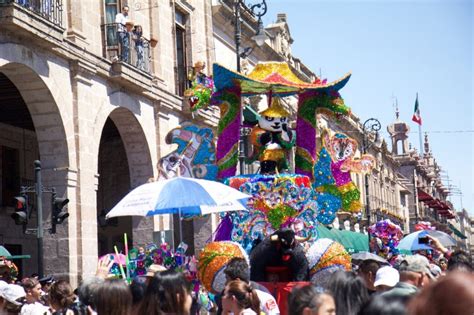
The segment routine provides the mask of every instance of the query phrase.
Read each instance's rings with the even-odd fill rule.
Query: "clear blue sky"
[[[394,121],[393,95],[398,99],[401,120],[408,122],[411,129],[410,141],[414,147],[419,148],[418,126],[411,121],[417,92],[421,111],[423,135],[427,131],[432,151],[439,165],[449,176],[450,182],[463,190],[462,205],[474,216],[473,165],[474,130],[473,121],[473,28],[473,3],[469,0],[446,0],[442,1],[426,0],[403,1],[309,0],[267,0],[268,11],[264,18],[264,25],[274,22],[278,13],[286,13],[293,40],[292,52],[315,73],[331,81],[337,79],[347,72],[352,72],[351,80],[340,92],[346,103],[362,121],[371,117],[378,118],[382,124],[384,139],[389,140],[386,126]],[[461,196],[450,196],[457,209],[461,208]]]

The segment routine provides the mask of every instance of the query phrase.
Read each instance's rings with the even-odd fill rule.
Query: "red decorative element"
[[[313,85],[320,85],[322,86],[327,84],[327,79],[321,80],[319,79],[321,78],[317,78],[313,81]]]
[[[311,185],[309,177],[303,176],[299,177],[297,177],[295,178],[295,182],[298,186],[311,187]]]
[[[272,73],[272,74],[266,77],[263,81],[269,83],[277,83],[287,85],[291,85],[295,83],[286,79],[281,75],[278,73]]]
[[[306,286],[312,284],[309,282],[260,282],[261,285],[265,286],[274,297],[279,307],[280,313],[282,315],[288,315],[288,311],[287,306],[288,297],[293,288],[298,287]]]
[[[238,189],[244,184],[250,180],[250,178],[234,177],[235,178],[231,178],[229,182],[229,186],[233,188]]]

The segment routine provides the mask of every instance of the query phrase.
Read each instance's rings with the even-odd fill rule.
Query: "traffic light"
[[[14,197],[15,208],[15,212],[11,215],[11,218],[14,219],[16,225],[26,225],[28,222],[29,213],[28,208],[28,198],[26,194],[21,194],[23,195]]]
[[[63,210],[64,207],[68,204],[69,200],[70,199],[64,198],[58,198],[54,192],[52,195],[52,226],[51,233],[56,233],[56,225],[59,224],[63,223],[65,219],[69,216],[69,213]]]

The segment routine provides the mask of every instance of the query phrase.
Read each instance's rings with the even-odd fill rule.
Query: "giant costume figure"
[[[252,129],[251,138],[254,149],[254,158],[260,160],[260,171],[262,174],[275,173],[276,170],[281,171],[288,169],[288,153],[294,145],[296,140],[296,133],[288,127],[288,118],[290,115],[282,106],[278,97],[273,97],[272,102],[270,107],[260,113],[260,117],[258,121],[258,125]]]

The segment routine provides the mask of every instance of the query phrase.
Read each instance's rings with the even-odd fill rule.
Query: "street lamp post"
[[[378,119],[372,118],[368,118],[363,124],[363,154],[367,154],[368,150],[372,146],[374,142],[369,141],[368,137],[369,133],[375,133],[375,140],[376,142],[379,136],[378,132],[379,132],[381,128],[381,124]],[[365,200],[366,198],[365,212],[367,220],[367,225],[369,228],[371,221],[371,213],[369,197],[369,175],[367,172],[365,175]],[[370,252],[370,245],[371,241],[370,232],[368,234],[369,250]]]
[[[261,17],[267,13],[267,7],[266,0],[263,0],[259,3],[247,6],[244,0],[234,0],[235,38],[235,46],[237,67],[237,71],[240,72],[241,68],[240,62],[241,58],[241,54],[240,50],[242,34],[241,23],[241,10],[243,9],[247,11],[258,19],[258,31],[252,38],[259,46],[263,45],[266,38]],[[239,159],[240,175],[245,174],[245,152],[247,145],[247,134],[245,129],[241,127],[239,147]],[[241,123],[243,123],[243,107],[240,114],[241,116]]]

